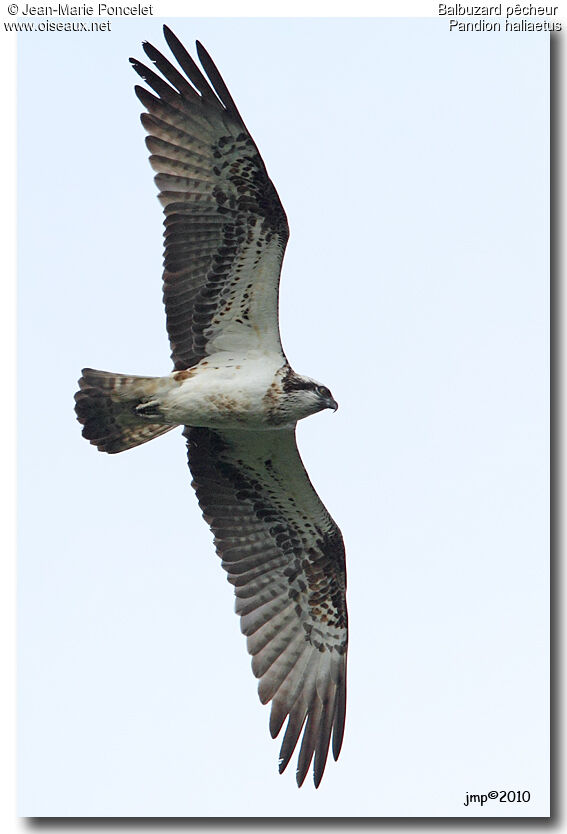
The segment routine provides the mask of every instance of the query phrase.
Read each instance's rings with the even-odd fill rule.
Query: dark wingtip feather
[[[308,709],[308,716],[299,753],[296,774],[296,780],[299,788],[302,785],[309,770],[315,750],[323,713],[323,704],[315,696]]]
[[[219,71],[214,62],[205,48],[199,41],[196,41],[197,54],[202,65],[214,89],[224,106],[242,125],[245,130],[246,128],[234,101]]]
[[[174,87],[187,99],[194,101],[200,100],[200,96],[184,77],[158,49],[148,42],[143,42],[143,48],[146,54],[169,82]]]
[[[163,33],[166,41],[172,50],[177,49],[184,52],[187,52],[183,44],[175,34],[171,28],[164,24],[163,29]]]
[[[163,55],[148,41],[144,41],[142,44],[142,48],[147,56],[153,63],[157,64],[160,59],[164,59],[165,60]]]
[[[316,744],[314,759],[314,766],[313,771],[315,788],[317,788],[321,781],[325,770],[328,754],[334,717],[336,710],[336,696],[337,694],[333,683],[329,682],[328,687],[327,696],[324,700],[323,705],[323,711]]]
[[[136,72],[143,80],[147,82],[148,78],[147,77],[152,71],[148,68],[138,59],[134,58],[130,58],[129,61],[133,68]],[[139,85],[136,85],[135,89],[146,89],[144,88],[140,88]]]
[[[332,748],[333,757],[335,761],[338,759],[341,749],[344,735],[346,708],[346,693],[343,682],[343,688],[337,693],[337,697],[335,711],[335,715],[333,725]]]
[[[150,91],[143,87],[139,85],[135,85],[134,90],[135,94],[143,105],[149,110],[153,106],[157,105],[158,106],[162,104],[161,100],[157,97],[153,95]]]
[[[308,768],[303,771],[296,770],[296,778],[297,788],[301,788],[305,779],[307,772]]]
[[[181,42],[168,26],[164,26],[164,36],[172,52],[180,66],[184,71],[191,82],[197,89],[203,98],[211,102],[215,102],[219,108],[220,104],[207,80],[189,53]]]
[[[179,93],[159,76],[144,64],[136,59],[129,59],[134,69],[151,88],[160,96],[162,100],[170,104],[177,104],[180,99]]]
[[[306,710],[296,705],[290,712],[286,729],[280,750],[279,772],[280,774],[284,772],[292,756],[306,719]]]
[[[140,69],[143,66],[140,61],[136,58],[130,57],[129,60],[130,64],[132,65],[136,72],[143,77],[143,74]]]

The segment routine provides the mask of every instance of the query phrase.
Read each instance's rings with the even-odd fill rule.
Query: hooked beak
[[[327,399],[327,405],[326,407],[331,409],[335,412],[337,411],[338,407],[339,407],[337,402],[336,402],[332,397]]]

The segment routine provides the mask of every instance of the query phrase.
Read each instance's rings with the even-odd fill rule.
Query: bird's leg
[[[137,404],[134,409],[137,416],[155,420],[163,417],[159,409],[160,404],[159,400],[150,400]]]

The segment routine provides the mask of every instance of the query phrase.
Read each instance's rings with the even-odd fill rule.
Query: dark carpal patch
[[[262,432],[261,445],[267,451],[260,457],[248,438],[250,433],[186,427],[189,463],[197,496],[204,516],[214,533],[216,549],[236,593],[236,609],[253,658],[253,673],[260,678],[259,693],[263,704],[272,699],[270,727],[273,736],[277,735],[287,716],[289,720],[281,749],[280,773],[289,761],[307,718],[300,752],[297,779],[300,785],[316,749],[316,785],[323,773],[331,732],[333,736],[333,755],[337,758],[343,736],[346,695],[347,613],[345,596],[346,580],[344,547],[340,531],[321,505],[301,465],[292,431]],[[297,497],[289,491],[288,465],[297,466],[299,493],[313,509],[318,502],[317,520],[296,507]],[[317,679],[307,672],[321,663],[328,695],[320,696]]]
[[[248,529],[251,537],[269,539],[281,554],[287,556],[287,564],[282,572],[290,586],[301,576],[307,611],[313,619],[318,619],[318,605],[325,609],[326,622],[347,629],[347,615],[345,598],[346,574],[344,546],[341,533],[334,523],[326,533],[312,524],[299,527],[288,506],[281,503],[280,494],[285,495],[285,484],[281,484],[278,473],[271,458],[263,461],[264,475],[259,480],[257,470],[249,466],[241,459],[235,460],[230,447],[219,432],[205,428],[185,429],[188,447],[188,457],[199,502],[215,535],[219,555],[223,558],[223,546],[229,539],[231,522],[221,513],[222,521],[215,520],[215,507],[219,507],[228,490],[240,506],[238,511],[243,521],[248,518],[252,523]],[[290,598],[297,599],[297,587],[290,591]],[[253,522],[264,522],[260,528]],[[230,575],[232,567],[225,566]],[[248,557],[244,556],[241,561],[246,562]]]
[[[279,772],[285,769],[301,736],[295,779],[301,785],[312,762],[315,787],[321,782],[330,746],[336,760],[343,740],[346,700],[347,615],[344,547],[340,531],[314,490],[299,457],[289,410],[300,399],[316,408],[316,398],[285,395],[316,389],[320,407],[336,406],[328,390],[292,372],[280,346],[278,322],[278,288],[280,271],[289,232],[285,213],[259,153],[218,70],[200,43],[196,43],[202,71],[175,35],[164,26],[166,40],[181,69],[176,68],[153,46],[145,43],[144,50],[162,77],[135,59],[132,65],[153,91],[137,86],[136,92],[146,111],[141,117],[165,219],[163,293],[174,369],[172,388],[181,385],[206,356],[222,349],[239,365],[257,349],[281,356],[280,367],[261,402],[276,429],[253,431],[247,422],[238,431],[185,427],[193,483],[204,516],[213,531],[216,549],[235,591],[236,605],[262,704],[271,701],[270,733],[275,738],[287,721],[280,752]],[[159,401],[151,385],[142,385],[141,396],[129,398],[124,408],[104,386],[112,383],[90,378],[89,385],[103,393],[79,391],[77,406],[80,418],[93,438],[101,439],[105,431],[131,444],[144,442]],[[219,411],[235,411],[230,397],[218,394],[207,398]]]

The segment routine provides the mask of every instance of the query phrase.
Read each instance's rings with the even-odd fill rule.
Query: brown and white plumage
[[[236,349],[240,352],[260,348],[282,354],[278,324],[278,294],[279,274],[289,232],[285,213],[259,153],[216,67],[201,44],[197,43],[198,53],[211,85],[175,35],[164,26],[165,37],[187,78],[180,74],[164,56],[150,44],[144,44],[145,52],[168,81],[169,85],[141,62],[131,59],[134,68],[159,96],[139,86],[135,91],[148,112],[142,115],[142,122],[149,135],[146,142],[165,214],[164,291],[168,331],[175,369],[185,369],[218,350]]]
[[[280,753],[280,773],[285,769],[301,737],[296,780],[301,786],[312,761],[315,785],[321,782],[330,744],[336,760],[343,740],[346,700],[347,619],[344,547],[341,533],[310,483],[295,443],[296,421],[323,409],[338,407],[327,388],[292,371],[281,348],[278,321],[279,276],[288,235],[286,216],[264,164],[216,67],[200,43],[196,47],[206,77],[167,26],[163,30],[180,70],[148,43],[145,52],[163,77],[133,58],[133,66],[154,92],[135,87],[146,110],[142,117],[165,218],[164,297],[174,371],[166,377],[137,377],[84,369],[76,399],[76,410],[85,437],[102,451],[113,453],[138,445],[183,424],[194,487],[204,516],[214,533],[216,549],[236,593],[236,604],[263,704],[271,701],[270,732],[274,738],[288,720]]]
[[[270,731],[275,738],[288,715],[289,719],[280,754],[280,773],[288,765],[306,717],[307,721],[299,756],[297,778],[301,785],[315,752],[314,777],[317,786],[323,775],[331,733],[334,758],[338,757],[343,737],[346,699],[347,615],[345,597],[344,547],[341,534],[311,484],[300,459],[293,430],[277,430],[254,433],[238,431],[220,432],[206,428],[187,428],[188,458],[199,503],[215,535],[215,544],[230,582],[235,586],[236,607],[252,658],[253,673],[260,678],[259,693],[262,703],[272,700]]]

